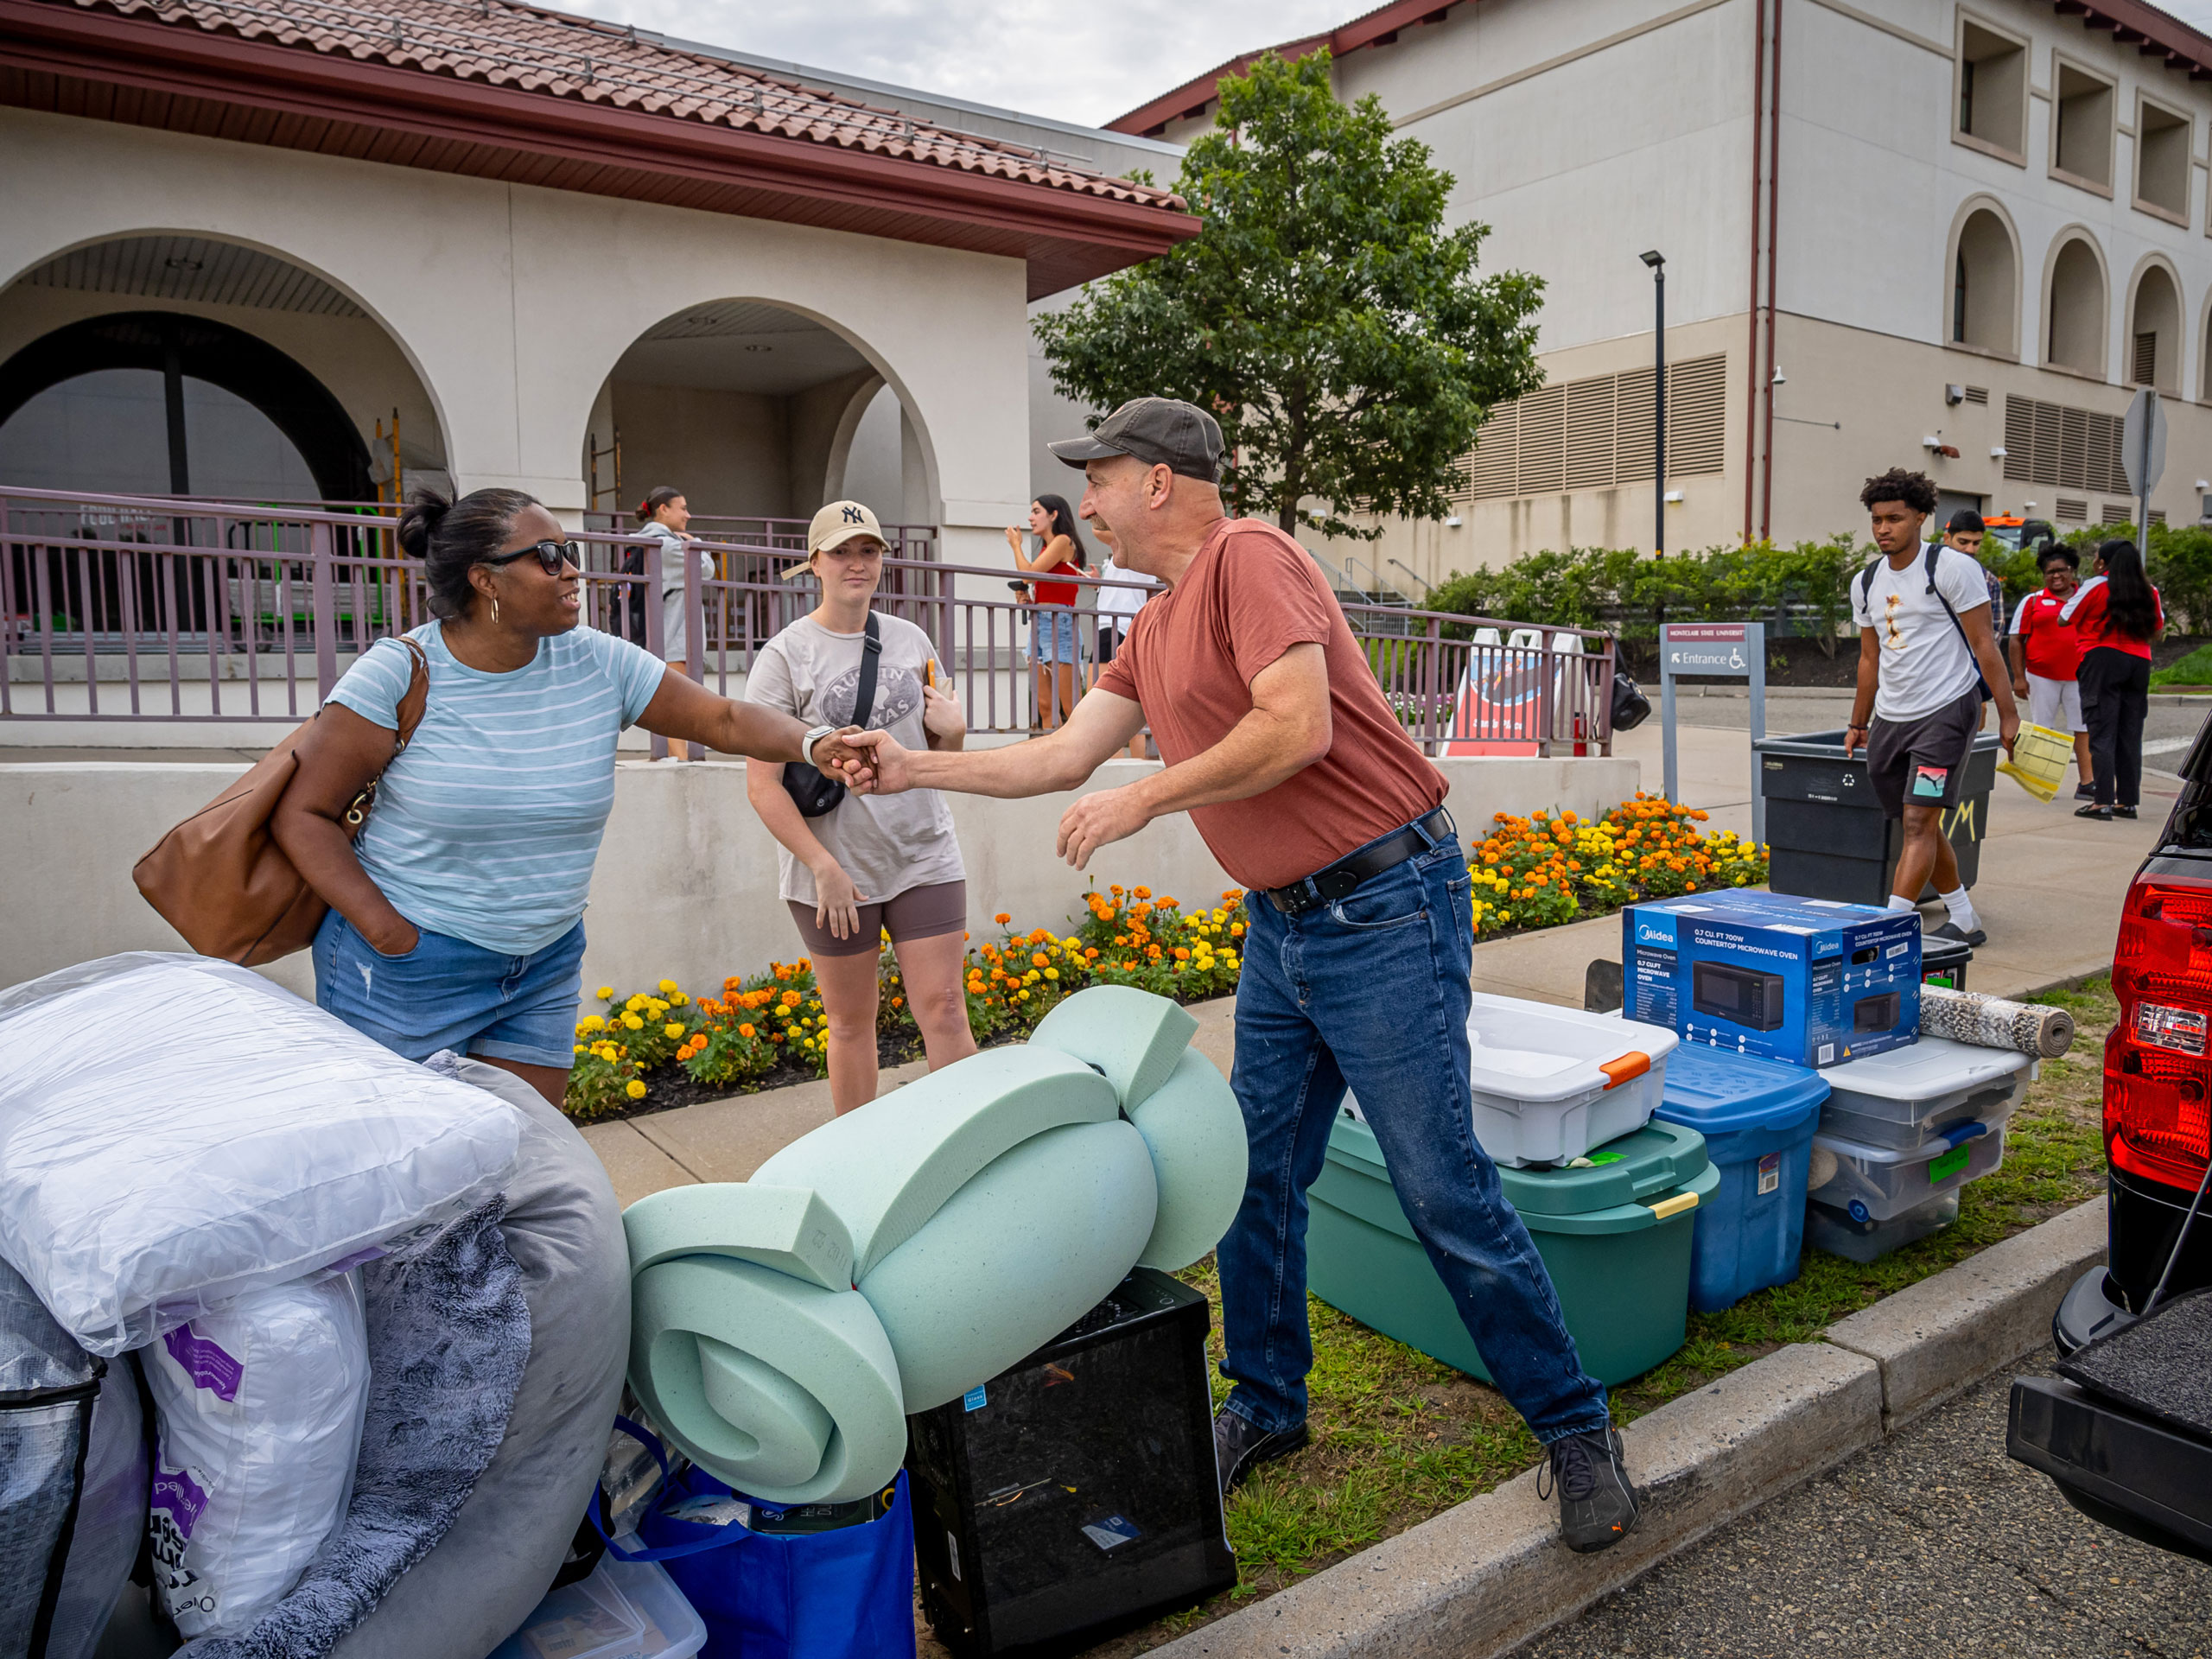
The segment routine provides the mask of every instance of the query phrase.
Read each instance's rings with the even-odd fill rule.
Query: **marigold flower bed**
[[[748,977],[725,978],[719,995],[691,998],[671,978],[649,991],[596,990],[602,1009],[579,1022],[565,1109],[582,1122],[825,1077],[829,1027],[810,961],[803,958]],[[1727,833],[1707,838],[1694,828],[1707,816],[1642,793],[1590,823],[1571,812],[1496,817],[1494,832],[1470,851],[1473,932],[1483,939],[1605,914],[1636,899],[1764,883],[1768,870],[1764,849]],[[1000,936],[967,951],[963,974],[969,1023],[981,1045],[1020,1041],[1064,996],[1091,984],[1126,984],[1191,1002],[1233,992],[1242,967],[1242,891],[1224,891],[1217,906],[1191,908],[1145,886],[1093,886],[1083,897],[1084,918],[1069,934],[1035,925],[1018,930],[1007,912],[994,917]],[[887,1065],[919,1057],[920,1039],[887,938],[879,958],[878,1055]]]

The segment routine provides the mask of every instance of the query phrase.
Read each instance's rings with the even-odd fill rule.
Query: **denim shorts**
[[[567,1071],[573,1064],[585,932],[581,921],[550,945],[524,957],[495,953],[461,939],[423,929],[417,946],[401,957],[385,957],[377,951],[334,909],[319,929],[313,949],[318,1007],[407,1059],[420,1061],[442,1050]]]
[[[1077,662],[1074,608],[1069,607],[1048,606],[1039,607],[1033,614],[1033,662],[1039,664],[1049,662],[1074,664]]]

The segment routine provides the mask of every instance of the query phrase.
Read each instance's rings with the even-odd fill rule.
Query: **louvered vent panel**
[[[1526,495],[1557,493],[1563,487],[1565,447],[1564,441],[1565,387],[1557,385],[1528,394],[1521,400],[1517,493]]]

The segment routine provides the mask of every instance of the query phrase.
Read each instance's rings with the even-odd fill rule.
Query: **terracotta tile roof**
[[[1010,143],[941,130],[833,92],[805,87],[705,54],[673,48],[652,33],[502,0],[376,0],[365,6],[335,0],[57,0],[86,12],[108,14],[636,113],[787,138],[1133,205],[1173,209],[1184,205],[1173,193],[1090,172]]]

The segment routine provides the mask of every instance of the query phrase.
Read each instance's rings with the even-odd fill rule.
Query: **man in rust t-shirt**
[[[1604,1548],[1626,1534],[1637,1512],[1601,1386],[1582,1370],[1544,1266],[1472,1130],[1468,1030],[1471,925],[1468,870],[1443,801],[1446,780],[1402,729],[1312,556],[1273,525],[1224,517],[1217,486],[1222,445],[1218,424],[1193,404],[1152,397],[1122,405],[1090,436],[1051,446],[1090,477],[1082,513],[1112,530],[1125,564],[1166,584],[1061,729],[1019,745],[958,753],[906,751],[880,732],[850,738],[875,751],[874,789],[937,788],[1010,798],[1077,787],[1149,723],[1165,766],[1135,783],[1080,797],[1062,817],[1058,848],[1074,866],[1166,813],[1187,810],[1219,863],[1248,888],[1233,1084],[1246,1123],[1249,1173],[1241,1209],[1218,1248],[1230,1395],[1214,1426],[1224,1494],[1255,1466],[1306,1445],[1306,1374],[1313,1360],[1306,1312],[1306,1190],[1321,1173],[1331,1128],[1350,1084],[1384,1154],[1399,1200],[1497,1384],[1548,1449],[1566,1542],[1580,1550]]]

